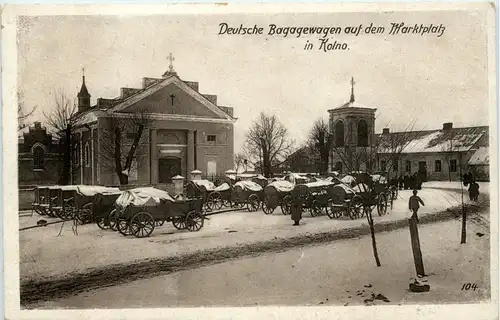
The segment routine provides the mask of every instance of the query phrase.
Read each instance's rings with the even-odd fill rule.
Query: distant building
[[[474,173],[477,179],[484,180],[489,180],[489,127],[485,126],[454,128],[452,123],[444,123],[442,129],[420,131],[390,132],[389,128],[384,128],[382,134],[375,134],[375,108],[366,107],[356,102],[354,98],[354,86],[352,88],[350,101],[337,108],[328,110],[330,132],[333,136],[333,146],[330,154],[329,165],[330,170],[346,173],[345,165],[350,168],[356,168],[363,171],[383,171],[389,173],[389,178],[411,175],[418,173],[424,180],[460,180],[460,173],[464,174],[469,170]],[[350,84],[355,85],[353,79]]]
[[[18,182],[20,186],[37,185],[57,184],[62,170],[59,145],[39,122],[35,122],[33,126],[29,127],[29,131],[24,133],[22,137],[18,139]]]
[[[286,160],[282,163],[281,168],[282,171],[287,171],[305,173],[317,173],[321,172],[321,161],[319,156],[315,150],[308,146],[304,146],[296,151],[286,158]]]
[[[233,115],[233,108],[217,105],[217,96],[200,93],[198,82],[185,81],[180,79],[171,64],[169,70],[163,74],[162,78],[142,78],[142,88],[121,88],[121,95],[113,99],[98,98],[95,106],[90,106],[90,94],[86,86],[85,76],[78,97],[78,110],[74,132],[78,137],[79,144],[73,156],[76,165],[81,164],[80,170],[73,175],[72,184],[86,184],[115,185],[119,184],[118,176],[114,169],[114,162],[110,158],[113,152],[109,147],[109,139],[113,136],[112,119],[123,118],[130,119],[140,113],[150,120],[142,135],[128,176],[130,184],[170,184],[172,177],[179,175],[188,178],[191,171],[197,169],[202,171],[204,176],[212,177],[223,176],[225,171],[233,168],[234,130],[233,125],[236,120]],[[128,132],[125,141],[120,141],[125,154],[128,150],[134,138],[133,132]]]

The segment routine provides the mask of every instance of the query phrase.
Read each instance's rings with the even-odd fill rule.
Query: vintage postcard
[[[322,4],[5,5],[2,16],[3,193],[5,307],[7,319],[392,319],[498,319],[498,198],[495,4],[486,3]]]

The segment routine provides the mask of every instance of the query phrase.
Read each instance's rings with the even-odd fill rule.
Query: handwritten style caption
[[[281,37],[285,38],[292,37],[299,38],[309,36],[318,36],[316,45],[308,40],[305,43],[304,50],[309,51],[315,49],[326,52],[331,51],[338,50],[342,51],[351,49],[347,43],[338,41],[332,38],[332,36],[339,35],[351,35],[357,37],[363,35],[379,35],[402,36],[409,36],[413,35],[442,37],[447,28],[442,24],[405,24],[404,22],[390,23],[389,27],[375,25],[371,23],[367,25],[360,24],[359,26],[318,26],[301,27],[279,26],[271,24],[266,28],[257,25],[251,26],[245,26],[241,23],[238,27],[231,26],[224,22],[219,24],[219,30],[218,35],[237,35],[241,36],[262,35]]]

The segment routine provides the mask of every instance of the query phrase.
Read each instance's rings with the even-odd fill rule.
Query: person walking
[[[470,199],[473,201],[477,202],[479,194],[479,186],[477,182],[473,181],[470,185],[469,190]]]
[[[416,221],[419,222],[417,213],[420,207],[420,203],[422,206],[426,206],[425,205],[421,198],[417,195],[418,193],[418,191],[417,190],[413,190],[413,194],[409,199],[409,209],[412,213],[412,218],[415,218]]]

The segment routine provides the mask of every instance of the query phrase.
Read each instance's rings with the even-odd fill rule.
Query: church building
[[[112,99],[99,98],[96,105],[91,106],[90,101],[91,96],[84,78],[78,97],[78,111],[75,117],[73,132],[77,141],[73,156],[72,184],[119,185],[121,181],[116,169],[118,166],[116,158],[120,158],[121,172],[127,175],[129,184],[151,185],[170,184],[173,177],[179,175],[189,179],[191,171],[200,170],[204,178],[214,178],[233,168],[234,140],[234,124],[236,119],[233,115],[233,108],[218,105],[216,95],[200,93],[198,82],[184,81],[177,75],[172,65],[173,58],[170,54],[170,67],[161,78],[142,78],[142,88],[121,88],[121,95]],[[129,149],[135,145],[137,147],[128,170],[126,166]],[[138,132],[138,124],[143,125]],[[122,153],[116,156],[117,149]],[[116,132],[122,133],[117,136]]]

